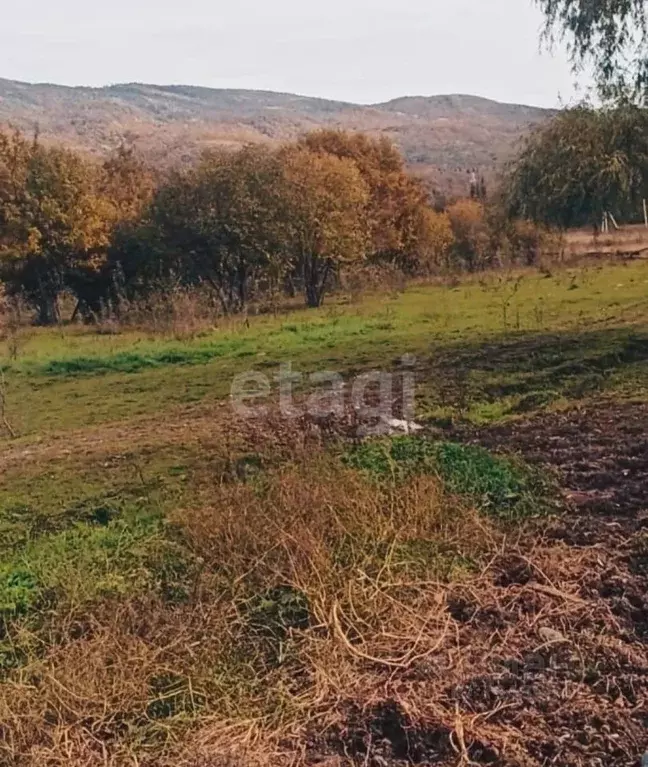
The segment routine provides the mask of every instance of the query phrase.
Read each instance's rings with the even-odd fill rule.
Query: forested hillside
[[[151,163],[165,166],[195,158],[205,147],[242,145],[249,142],[281,142],[318,127],[337,127],[386,135],[401,148],[413,169],[445,192],[466,193],[466,170],[476,166],[488,179],[510,155],[518,139],[527,132],[528,127],[546,118],[552,112],[532,107],[504,104],[464,95],[401,98],[382,104],[366,106],[273,92],[213,89],[200,87],[129,84],[101,88],[69,87],[45,84],[35,85],[0,79],[0,125],[9,123],[29,132],[37,126],[43,139],[60,141],[102,155],[126,140],[140,150]]]

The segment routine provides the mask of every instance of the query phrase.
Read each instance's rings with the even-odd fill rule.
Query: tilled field
[[[635,767],[648,746],[648,405],[600,403],[569,412],[541,414],[524,421],[477,430],[458,430],[454,437],[498,451],[513,452],[555,474],[565,497],[565,510],[549,521],[539,521],[503,547],[483,573],[471,583],[453,587],[441,594],[452,620],[452,631],[434,656],[405,670],[384,674],[383,695],[375,704],[349,702],[343,725],[324,743],[313,743],[313,763],[351,763],[381,767],[412,764],[600,767]]]

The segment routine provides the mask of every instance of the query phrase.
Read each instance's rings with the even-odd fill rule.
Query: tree
[[[2,134],[0,139],[0,221],[4,233],[0,241],[0,274],[10,294],[21,294],[37,308],[39,323],[49,324],[60,320],[59,296],[69,286],[69,274],[79,268],[95,270],[100,268],[110,236],[110,206],[99,190],[99,175],[97,166],[68,150],[44,147],[35,140],[30,143],[18,134],[9,136]]]
[[[157,185],[156,175],[137,154],[134,148],[122,143],[103,163],[100,184],[102,194],[111,201],[117,212],[118,221],[131,221],[137,219],[151,200]]]
[[[285,148],[281,154],[288,183],[289,215],[285,222],[288,227],[293,264],[303,280],[306,302],[309,307],[320,307],[334,274],[345,265],[357,263],[366,257],[369,240],[369,226],[366,216],[369,191],[356,165],[352,160],[298,146]]]
[[[225,313],[239,311],[247,305],[252,284],[261,274],[278,279],[287,246],[285,175],[277,153],[262,147],[250,146],[236,152],[208,152],[197,167],[174,175],[157,191],[142,223],[117,239],[113,260],[129,286],[141,292],[177,280],[189,285],[208,285],[218,297]]]
[[[455,240],[449,216],[444,212],[439,212],[427,207],[421,209],[416,234],[417,248],[398,260],[400,267],[406,274],[413,275],[420,274],[427,275],[439,270],[448,268],[450,264],[452,249],[455,244]]]
[[[642,198],[648,194],[648,115],[645,110],[628,105],[614,108],[598,110],[585,106],[563,111],[552,120],[536,129],[525,141],[519,155],[508,170],[505,185],[505,194],[510,215],[561,228],[588,225],[597,227],[606,211],[631,219],[640,208]]]
[[[648,95],[648,3],[644,0],[536,0],[546,17],[545,37],[551,41],[557,35],[567,40],[572,61],[577,70],[588,64],[593,66],[600,92],[606,98],[617,97],[636,99],[645,102]]]
[[[455,240],[449,215],[444,212],[440,213],[432,210],[426,210],[424,214],[424,229],[421,236],[420,263],[424,271],[430,272],[436,269],[448,267],[452,250]]]
[[[132,225],[138,221],[152,198],[156,187],[156,179],[154,173],[138,156],[133,148],[123,144],[111,154],[98,171],[97,181],[98,193],[104,201],[107,224],[110,229],[110,242],[123,241],[123,232],[132,232]],[[77,305],[74,316],[79,313],[87,320],[95,320],[114,296],[114,276],[108,247],[98,264],[77,264],[75,269],[69,270],[66,279],[67,285],[77,298]]]
[[[307,134],[299,143],[312,151],[326,153],[354,162],[368,189],[367,212],[370,240],[370,255],[375,259],[389,260],[401,266],[413,258],[419,245],[420,223],[423,212],[428,206],[428,195],[422,183],[406,171],[404,159],[398,149],[385,137],[375,138],[363,133],[352,133],[339,130],[322,129]]]

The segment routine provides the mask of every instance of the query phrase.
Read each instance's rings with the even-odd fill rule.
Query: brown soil
[[[472,440],[492,450],[519,453],[527,461],[547,468],[556,473],[572,512],[562,522],[565,539],[574,545],[617,544],[648,526],[648,405],[644,403],[619,403],[602,402],[566,412],[542,414],[528,420],[482,430],[470,436]]]
[[[564,491],[565,509],[557,518],[535,522],[522,534],[507,544],[475,582],[449,588],[443,596],[457,635],[439,649],[437,657],[385,681],[383,699],[365,704],[349,703],[344,724],[325,744],[318,743],[313,764],[351,764],[387,767],[410,765],[499,765],[503,767],[638,767],[648,746],[648,404],[613,404],[606,402],[567,412],[542,414],[523,421],[482,429],[459,429],[451,436],[500,451],[513,452],[554,473]]]

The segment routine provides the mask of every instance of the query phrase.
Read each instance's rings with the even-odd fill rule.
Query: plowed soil
[[[536,521],[505,549],[472,584],[450,587],[443,596],[457,633],[425,665],[384,681],[385,699],[373,704],[349,703],[344,723],[330,739],[314,746],[314,763],[376,766],[493,764],[508,767],[638,767],[648,746],[648,405],[602,402],[566,412],[541,414],[522,421],[480,429],[456,429],[451,438],[482,445],[494,451],[513,452],[553,473],[562,489],[565,507],[552,519]]]

